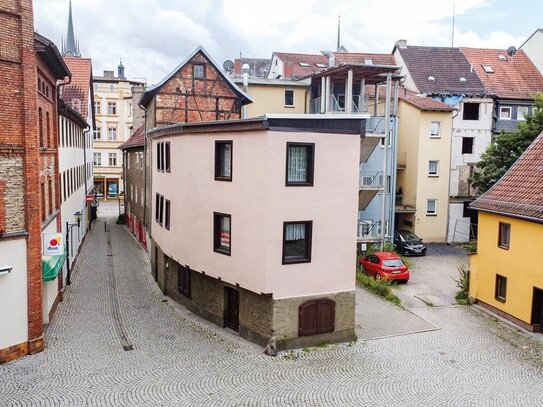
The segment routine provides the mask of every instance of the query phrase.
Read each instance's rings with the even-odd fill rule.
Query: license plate
[[[394,274],[399,274],[402,272],[399,270],[395,270],[391,273]]]

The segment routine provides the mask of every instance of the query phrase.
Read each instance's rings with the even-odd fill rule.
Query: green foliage
[[[470,242],[462,244],[462,247],[467,250],[472,254],[477,253],[477,243],[475,242]]]
[[[512,133],[502,133],[496,137],[494,141],[489,145],[486,151],[482,154],[481,159],[476,166],[476,170],[470,178],[470,182],[480,193],[484,193],[496,183],[514,163],[533,141],[543,130],[543,94],[538,94],[535,100],[535,106],[531,115],[527,116],[525,122],[519,122],[519,129]]]
[[[395,251],[393,242],[389,241],[386,241],[383,246],[383,250],[380,250],[379,244],[374,244],[370,245],[364,253],[364,256],[366,256],[380,251],[385,252],[393,252],[399,255],[404,263],[409,269],[413,268],[413,263],[409,259]],[[363,256],[362,257],[362,252],[359,252],[358,265],[360,265],[360,260]]]
[[[465,265],[461,265],[457,267],[459,277],[455,279],[456,285],[459,289],[455,297],[457,303],[463,305],[467,305],[470,303],[469,298],[469,270]]]
[[[356,276],[357,282],[364,287],[373,293],[380,296],[386,300],[395,304],[401,308],[403,308],[401,301],[391,290],[391,282],[387,280],[377,280],[359,271]]]

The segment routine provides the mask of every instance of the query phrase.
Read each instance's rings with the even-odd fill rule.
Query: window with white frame
[[[117,114],[116,109],[116,102],[108,102],[107,105],[107,114],[110,115],[115,115]]]
[[[285,90],[284,95],[284,106],[289,107],[294,107],[294,90]]]
[[[112,126],[109,126],[108,129],[108,139],[109,141],[113,141],[117,140],[117,136],[116,127]]]
[[[428,199],[427,202],[426,215],[430,216],[434,216],[437,215],[437,199]]]
[[[101,103],[100,101],[96,101],[94,104],[95,112],[95,114],[100,115],[101,113]]]
[[[109,166],[117,166],[117,153],[108,153],[109,162]]]
[[[430,137],[433,138],[440,138],[441,136],[440,132],[441,122],[439,121],[432,121],[430,125]]]
[[[528,117],[529,111],[528,106],[518,106],[517,111],[517,120],[523,121],[526,120],[527,115]]]
[[[94,152],[93,155],[93,165],[96,166],[100,166],[101,164],[101,153],[97,152]]]
[[[439,174],[439,161],[435,160],[430,160],[429,163],[428,172],[428,176],[435,177],[437,177]]]
[[[101,138],[101,130],[102,129],[98,128],[93,131],[93,139],[96,140],[100,140]]]
[[[509,106],[503,106],[499,108],[499,116],[500,120],[511,120],[512,110],[513,109]]]

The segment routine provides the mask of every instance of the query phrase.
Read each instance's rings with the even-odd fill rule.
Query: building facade
[[[355,259],[358,176],[360,145],[364,135],[364,118],[352,119],[347,126],[338,118],[316,115],[279,116],[212,123],[175,125],[149,131],[153,155],[159,159],[153,163],[152,203],[153,272],[162,291],[199,315],[219,325],[238,332],[242,337],[263,345],[274,335],[281,349],[314,345],[321,342],[351,341],[354,336],[355,283],[353,273]]]
[[[132,92],[132,86],[144,86],[145,83],[126,79],[124,72],[124,67],[121,62],[118,68],[116,77],[113,71],[104,71],[103,76],[93,76],[94,111],[96,119],[96,128],[93,134],[94,191],[98,197],[105,199],[118,199],[119,194],[123,192],[122,167],[122,155],[118,148],[122,144],[127,141],[132,132],[133,115]]]
[[[543,260],[541,249],[541,236],[543,236],[543,204],[541,200],[543,180],[543,134],[540,134],[509,170],[493,187],[474,202],[471,206],[479,213],[479,234],[477,244],[477,253],[470,258],[470,271],[469,294],[480,305],[531,331],[541,331],[543,320],[543,272],[540,265]]]

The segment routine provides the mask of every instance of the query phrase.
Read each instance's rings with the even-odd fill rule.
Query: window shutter
[[[330,300],[323,299],[317,301],[317,333],[333,332],[335,328],[335,305],[334,301]]]
[[[299,336],[313,335],[317,333],[317,301],[312,300],[304,303],[299,306]]]

